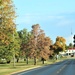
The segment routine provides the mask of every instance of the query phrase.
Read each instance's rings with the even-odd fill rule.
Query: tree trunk
[[[7,60],[8,65],[11,61],[9,60]]]
[[[36,65],[36,57],[34,57],[34,65]]]
[[[44,64],[44,60],[42,60],[42,64]]]
[[[26,63],[28,64],[28,56],[26,59]]]
[[[41,59],[42,63],[43,65],[45,60],[44,58],[43,58]]]
[[[24,60],[25,61],[26,61],[25,57]]]
[[[17,64],[19,62],[19,58],[17,58]]]

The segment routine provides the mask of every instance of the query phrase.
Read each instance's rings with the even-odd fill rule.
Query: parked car
[[[74,57],[74,54],[72,52],[71,57]]]

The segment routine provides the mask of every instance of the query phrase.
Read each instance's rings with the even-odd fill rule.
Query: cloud
[[[29,23],[28,24],[32,22],[34,22],[45,21],[49,20],[62,19],[65,17],[63,16],[56,16],[52,15],[54,16],[50,15],[46,15],[37,13],[35,14],[31,14],[27,13],[27,14],[19,16],[17,19],[17,22],[20,23],[27,23],[25,24]]]
[[[18,24],[24,24],[22,23],[26,24],[30,23],[31,16],[28,14],[24,15],[18,16],[17,20],[16,20]]]
[[[62,27],[63,26],[73,25],[75,23],[75,19],[73,19],[72,15],[74,14],[71,13],[67,15],[68,14],[64,15],[65,14],[53,15],[46,14],[36,13],[27,13],[23,15],[20,15],[17,20],[17,23],[20,24],[30,25],[38,23],[39,23],[43,24],[41,23],[45,24],[45,23],[49,25],[54,25]]]
[[[65,17],[63,16],[48,16],[49,19],[63,19]]]
[[[65,26],[71,24],[72,22],[66,19],[64,19],[60,21],[56,24],[59,26]]]
[[[71,25],[75,24],[75,19],[74,19],[70,17],[65,16],[65,17],[58,20],[57,21],[56,25],[59,26],[73,26]]]
[[[42,20],[42,16],[41,16],[37,14],[32,15],[34,14],[24,14],[26,15],[22,15],[17,18],[17,23],[20,24],[31,24],[36,23]]]

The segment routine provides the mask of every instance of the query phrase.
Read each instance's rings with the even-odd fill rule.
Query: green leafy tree
[[[21,56],[24,57],[25,60],[25,57],[28,65],[28,58],[30,54],[29,45],[29,40],[31,36],[31,33],[26,30],[28,29],[24,29],[18,32],[19,34],[19,36],[21,40],[21,47],[20,51],[21,49],[20,53],[21,51]]]
[[[71,48],[73,47],[73,44],[71,43],[70,42],[68,47]]]
[[[17,63],[19,61],[20,53],[20,48],[21,42],[19,37],[18,32],[15,32],[14,37],[14,42],[12,48],[14,46],[15,53],[14,51],[15,55],[15,56],[17,60]]]

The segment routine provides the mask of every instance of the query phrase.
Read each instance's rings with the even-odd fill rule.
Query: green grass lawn
[[[36,65],[37,66],[33,65],[29,65],[31,64],[27,65],[24,63],[22,63],[18,62],[20,63],[15,63],[15,67],[13,67],[13,63],[7,64],[0,64],[0,75],[9,75],[14,72],[22,70],[25,70],[29,68],[36,67],[38,66]]]
[[[12,75],[10,74],[14,73],[26,70],[34,68],[39,67],[50,64],[61,61],[61,60],[65,60],[63,59],[59,60],[51,60],[45,61],[45,64],[41,64],[43,63],[39,60],[37,60],[37,64],[36,65],[32,65],[34,64],[33,61],[34,60],[29,60],[29,64],[27,65],[25,61],[20,61],[19,63],[15,63],[15,67],[13,66],[13,62],[12,62],[9,64],[0,64],[0,75]]]

